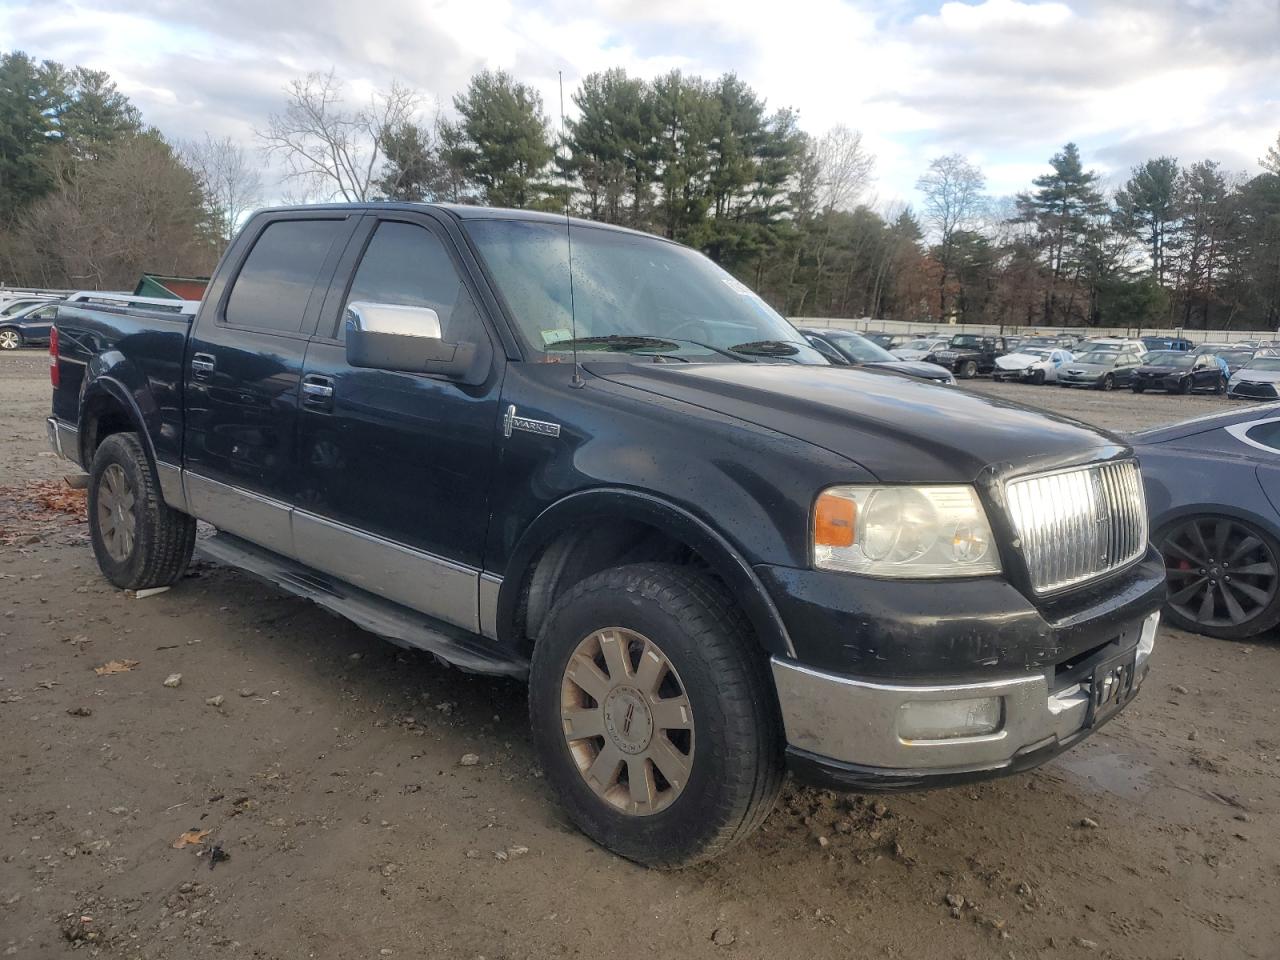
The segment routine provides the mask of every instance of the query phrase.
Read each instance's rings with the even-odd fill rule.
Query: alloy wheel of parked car
[[[1185,629],[1231,640],[1251,636],[1274,625],[1280,616],[1280,566],[1277,562],[1278,546],[1268,534],[1239,519],[1217,516],[1198,516],[1183,521],[1169,529],[1158,541],[1165,560],[1169,585],[1168,609],[1172,622]]]
[[[1191,394],[1193,390],[1193,379],[1189,376],[1185,376],[1180,380],[1178,389],[1180,394],[1187,395]]]
[[[1032,374],[1031,382],[1035,385],[1043,385],[1046,379],[1046,375],[1044,369],[1038,369]]]
[[[978,370],[978,366],[976,361],[969,360],[962,364],[960,375],[962,378],[969,379],[976,377]]]
[[[1107,373],[1104,377],[1101,383],[1101,389],[1104,391],[1110,391],[1114,389],[1115,381],[1113,375]]]
[[[104,547],[110,556],[118,562],[126,562],[132,552],[135,537],[136,519],[134,510],[136,499],[120,464],[111,462],[103,471],[96,506],[98,524]]]
[[[1226,393],[1228,386],[1228,380],[1221,376],[1218,381],[1214,392],[1217,395],[1222,395]]]
[[[1136,381],[1131,384],[1131,388],[1132,392],[1136,394],[1142,394],[1145,390],[1145,385]]]
[[[11,350],[15,350],[19,348],[23,345],[23,338],[20,331],[12,329],[4,329],[0,331],[0,349]]]

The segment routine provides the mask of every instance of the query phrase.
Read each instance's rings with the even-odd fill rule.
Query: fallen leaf
[[[211,830],[188,830],[182,834],[173,842],[172,847],[175,849],[181,849],[188,845],[203,845],[205,838],[210,834]]]
[[[124,659],[122,660],[113,660],[93,669],[97,676],[105,676],[130,671],[140,664],[140,660]]]

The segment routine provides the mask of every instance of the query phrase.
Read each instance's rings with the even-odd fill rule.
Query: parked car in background
[[[1161,350],[1147,353],[1143,358],[1142,363],[1133,373],[1131,388],[1134,393],[1141,393],[1147,390],[1161,390],[1171,393],[1188,394],[1198,390],[1208,390],[1215,393],[1226,392],[1227,378],[1217,357],[1211,354],[1198,354],[1184,351]]]
[[[1022,338],[1016,346],[1019,350],[1030,347],[1036,348],[1073,350],[1077,343],[1077,338],[1069,334],[1049,335],[1040,334]],[[1005,338],[1007,344],[1009,338]]]
[[[1148,351],[1191,351],[1195,346],[1190,340],[1183,338],[1152,336],[1139,338]]]
[[[1017,350],[996,359],[996,366],[993,372],[993,379],[997,381],[1014,381],[1027,382],[1039,385],[1048,382],[1056,382],[1059,370],[1074,357],[1068,350],[1057,348],[1041,348],[1021,346]]]
[[[865,337],[884,349],[891,351],[904,345],[914,339],[913,335],[891,333],[883,331],[864,332]]]
[[[0,307],[0,319],[14,316],[36,306],[56,302],[59,298],[51,296],[39,295],[26,295],[8,299]]]
[[[1074,356],[1072,361],[1059,371],[1058,382],[1062,387],[1084,386],[1107,391],[1130,384],[1135,370],[1142,364],[1145,353],[1140,345],[1122,341],[1117,345],[1094,342],[1086,352]]]
[[[1082,740],[1129,705],[1146,675],[1165,589],[1163,564],[1148,539],[1139,465],[1123,441],[1089,426],[972,393],[831,365],[789,322],[700,253],[648,234],[530,211],[383,202],[257,211],[226,250],[195,318],[114,304],[61,306],[51,349],[51,446],[87,469],[87,531],[102,575],[121,590],[182,583],[201,519],[218,531],[198,539],[201,552],[467,670],[529,679],[528,709],[539,766],[573,822],[606,848],[651,866],[674,867],[714,857],[754,831],[772,811],[787,769],[832,788],[912,790],[1028,770]]]
[[[925,358],[927,362],[935,363],[948,369],[961,379],[969,379],[981,374],[991,373],[995,368],[996,358],[1007,353],[1004,338],[984,336],[973,334],[959,334],[952,337],[946,346]]]
[[[891,351],[894,356],[901,360],[921,360],[937,350],[943,349],[950,338],[944,337],[929,336],[916,338]]]
[[[0,317],[0,349],[13,350],[26,346],[47,345],[50,339],[50,333],[58,308],[58,302],[35,303],[12,315]]]
[[[1255,357],[1276,356],[1277,352],[1271,348],[1263,347],[1252,347],[1242,349],[1238,348],[1219,350],[1215,355],[1225,364],[1228,377],[1232,375]]]
[[[1130,438],[1141,461],[1153,542],[1164,556],[1169,587],[1165,611],[1168,621],[1183,629],[1227,639],[1247,639],[1274,628],[1280,621],[1280,494],[1280,403],[1237,410],[1141,433]]]
[[[1196,353],[1206,353],[1217,354],[1223,351],[1228,351],[1233,349],[1233,345],[1223,342],[1206,342],[1194,346],[1191,352]]]
[[[1134,349],[1140,354],[1146,353],[1148,349],[1141,340],[1130,338],[1106,337],[1094,337],[1082,341],[1074,352],[1078,354],[1097,348],[1118,348],[1122,347]]]
[[[955,378],[950,371],[936,364],[919,361],[902,361],[869,339],[855,332],[835,329],[815,329],[801,328],[800,331],[818,351],[834,364],[844,366],[856,366],[867,370],[910,377],[942,384],[955,384]]]
[[[1280,395],[1280,357],[1272,352],[1265,355],[1257,356],[1235,372],[1229,380],[1227,394],[1230,399],[1276,400]]]

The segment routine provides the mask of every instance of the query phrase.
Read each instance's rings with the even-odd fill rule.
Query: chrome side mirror
[[[349,364],[356,367],[429,374],[457,378],[468,373],[476,356],[476,344],[443,341],[439,314],[432,308],[354,300],[347,306],[344,318],[346,355]]]

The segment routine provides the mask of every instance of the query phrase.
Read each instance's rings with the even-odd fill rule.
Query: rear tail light
[[[50,335],[49,351],[50,359],[50,380],[53,387],[56,388],[60,386],[59,355],[59,341],[58,328],[55,326],[51,328]]]

